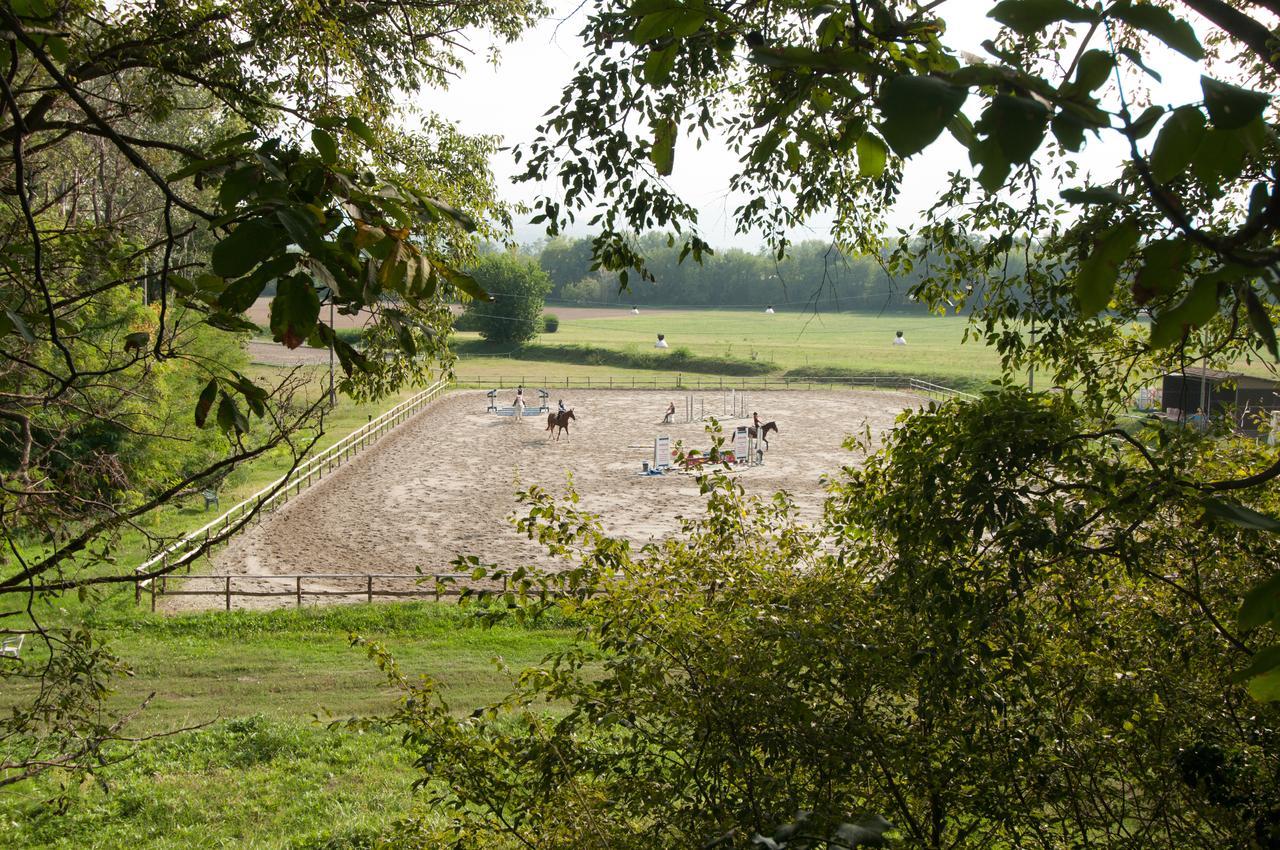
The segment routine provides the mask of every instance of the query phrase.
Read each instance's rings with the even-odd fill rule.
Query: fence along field
[[[284,489],[293,495],[213,555],[208,574],[163,578],[142,588],[152,604],[169,611],[209,607],[264,607],[416,596],[437,598],[458,594],[470,579],[448,567],[457,555],[474,555],[489,564],[555,566],[538,547],[519,534],[508,520],[518,509],[515,491],[532,483],[563,494],[571,472],[585,508],[601,514],[608,528],[640,543],[675,531],[679,514],[700,509],[696,480],[680,473],[645,478],[640,473],[642,462],[651,459],[654,436],[665,434],[689,448],[710,448],[703,421],[660,425],[667,405],[693,395],[708,412],[718,411],[726,394],[718,389],[690,392],[687,387],[616,389],[610,390],[550,385],[552,408],[561,398],[577,412],[567,440],[548,441],[544,418],[531,416],[520,422],[488,413],[485,391],[457,391],[429,403],[358,455],[349,449],[365,440],[339,442],[327,461],[314,460],[305,481]],[[772,391],[748,388],[745,413],[758,412],[762,420],[779,422],[762,465],[740,472],[746,489],[764,494],[781,488],[795,495],[804,516],[817,517],[823,497],[819,477],[852,460],[841,444],[845,436],[868,427],[881,434],[903,409],[947,393],[946,387],[885,377],[882,390],[823,390]],[[726,432],[748,420],[725,421]]]

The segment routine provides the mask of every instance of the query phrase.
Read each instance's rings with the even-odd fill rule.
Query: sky
[[[511,45],[498,45],[499,64],[485,61],[494,44],[483,35],[469,42],[475,53],[466,72],[446,89],[419,93],[418,105],[456,122],[466,133],[499,135],[507,146],[525,145],[536,137],[535,128],[546,111],[556,104],[577,60],[586,54],[577,37],[586,17],[579,0],[552,0],[553,13]],[[758,234],[736,234],[732,212],[743,200],[728,193],[729,181],[738,163],[723,141],[714,139],[697,150],[691,142],[679,145],[669,185],[699,211],[699,227],[704,238],[715,247],[736,247],[754,252],[763,242]],[[945,132],[940,141],[909,161],[901,197],[889,218],[890,226],[909,229],[921,210],[929,206],[950,170],[968,168],[967,152]],[[983,14],[993,4],[987,0],[959,0],[941,8],[949,26],[943,42],[954,48],[985,57],[981,42],[994,36],[999,27]],[[1172,51],[1156,49],[1148,61],[1164,74],[1164,83],[1155,89],[1156,100],[1182,103],[1199,98],[1198,67]],[[508,201],[530,203],[539,193],[556,188],[515,183],[512,178],[519,170],[509,151],[498,154],[491,165],[504,196]],[[1104,144],[1093,139],[1081,157],[1084,167],[1106,179],[1124,153],[1116,133]],[[531,243],[545,235],[542,225],[530,225],[526,214],[515,221],[515,241]],[[794,239],[829,238],[830,217],[792,234]],[[970,8],[981,14],[965,15],[946,11]],[[571,235],[588,235],[585,226],[570,230]]]

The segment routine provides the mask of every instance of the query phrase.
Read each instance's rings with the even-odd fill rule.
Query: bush
[[[557,332],[560,321],[556,314],[547,313],[542,316],[543,328],[543,332],[549,334]]]
[[[467,847],[514,846],[524,824],[535,825],[540,847],[571,847],[588,822],[603,847],[883,847],[880,832],[895,826],[906,848],[1077,847],[1119,848],[1275,847],[1278,705],[1252,702],[1233,674],[1252,649],[1211,611],[1233,611],[1245,590],[1274,572],[1273,549],[1259,531],[1207,522],[1198,496],[1151,512],[1138,497],[1117,505],[1099,482],[1116,482],[1140,495],[1167,484],[1169,471],[1146,463],[1145,451],[1118,450],[1109,433],[1073,440],[1093,422],[1069,399],[1009,390],[908,413],[885,435],[848,443],[865,456],[834,478],[819,527],[808,524],[787,496],[749,497],[737,481],[716,472],[699,480],[707,511],[684,519],[679,536],[638,548],[609,534],[570,494],[562,501],[536,486],[522,495],[530,510],[516,525],[564,559],[557,572],[534,576],[526,613],[569,597],[582,624],[572,645],[521,677],[516,693],[461,722],[428,682],[410,685],[399,715],[427,778],[450,790],[430,817],[450,823]],[[1254,468],[1270,454],[1255,444],[1202,443],[1223,467]],[[529,709],[553,698],[571,709],[550,717]],[[787,839],[800,827],[831,842]],[[775,834],[771,841],[730,841],[735,835]],[[1192,591],[1179,571],[1194,572]],[[1276,510],[1274,494],[1258,506]]]

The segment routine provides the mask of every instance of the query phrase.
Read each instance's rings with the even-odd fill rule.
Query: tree
[[[1274,793],[1280,684],[1280,583],[1274,560],[1280,451],[1216,426],[1205,432],[1129,413],[1132,389],[1161,371],[1274,356],[1280,198],[1272,95],[1278,67],[1265,2],[1002,2],[985,7],[1004,27],[983,61],[957,55],[939,40],[949,14],[972,14],[974,4],[890,2],[743,4],[644,0],[600,3],[584,34],[591,53],[529,153],[529,177],[560,176],[564,195],[538,204],[551,232],[589,207],[604,227],[595,254],[606,268],[648,267],[631,232],[680,227],[688,254],[703,252],[689,208],[665,186],[682,138],[723,130],[742,154],[740,226],[766,228],[783,257],[786,230],[819,210],[834,209],[840,243],[849,249],[880,250],[884,211],[912,160],[948,132],[969,154],[914,232],[891,242],[890,269],[921,274],[911,292],[927,304],[973,303],[973,334],[1001,350],[1008,377],[985,396],[915,410],[836,477],[821,525],[798,528],[782,494],[769,503],[747,501],[731,481],[703,479],[709,510],[674,539],[633,552],[574,506],[531,491],[526,531],[571,561],[559,576],[507,575],[535,601],[516,617],[556,604],[582,619],[575,645],[522,677],[511,696],[462,721],[432,701],[432,683],[411,687],[401,715],[458,828],[442,830],[454,846],[594,846],[847,847],[881,843],[887,820],[910,847],[1275,847],[1280,841]],[[1161,68],[1157,42],[1204,64],[1200,91],[1171,106],[1148,104],[1141,79]],[[1128,152],[1111,174],[1084,181],[1079,153],[1108,134]],[[1029,363],[1052,376],[1055,392],[1028,393],[1013,383]],[[539,712],[548,697],[570,704],[564,716]]]
[[[509,253],[483,255],[472,270],[473,276],[489,295],[489,300],[475,300],[468,305],[466,315],[468,326],[477,328],[484,339],[492,343],[522,343],[534,337],[540,330],[540,320],[546,297],[552,286],[549,276],[532,260],[521,258]]]
[[[539,9],[533,0],[430,2],[411,0],[307,8],[284,2],[107,3],[30,0],[0,8],[8,59],[0,83],[0,172],[7,188],[0,211],[0,478],[0,629],[31,634],[44,664],[0,668],[4,682],[32,679],[31,697],[0,721],[0,786],[48,769],[89,770],[102,743],[118,736],[128,716],[103,709],[111,675],[124,669],[88,631],[61,618],[53,601],[70,590],[84,595],[172,571],[176,562],[140,576],[110,555],[121,533],[149,529],[149,518],[175,498],[216,481],[246,461],[276,450],[301,459],[312,443],[299,433],[318,424],[319,404],[303,404],[296,376],[267,387],[240,371],[244,310],[272,283],[271,334],[290,348],[308,341],[333,347],[344,369],[343,389],[372,398],[448,365],[449,302],[484,294],[459,268],[475,255],[477,235],[499,234],[508,222],[485,163],[494,140],[468,137],[428,116],[414,132],[401,130],[417,117],[394,106],[402,91],[439,83],[460,66],[459,37],[471,27],[512,38]],[[359,352],[318,321],[323,307],[376,314]],[[201,552],[241,528],[235,523],[208,539]]]
[[[957,169],[914,231],[891,242],[890,270],[919,275],[911,294],[930,307],[971,306],[975,337],[999,349],[1010,377],[1032,365],[1077,397],[1097,419],[1089,433],[1108,433],[1138,383],[1164,371],[1280,357],[1274,328],[1280,304],[1280,184],[1272,170],[1278,150],[1272,94],[1280,64],[1268,42],[1268,2],[1116,2],[1091,8],[1068,1],[1005,0],[985,8],[1003,27],[983,58],[959,55],[942,42],[946,15],[963,11],[959,3],[736,4],[643,2],[600,2],[584,33],[591,53],[529,151],[527,178],[560,177],[564,196],[537,202],[550,233],[589,207],[605,229],[595,241],[597,261],[609,268],[646,267],[628,232],[663,226],[684,232],[685,251],[697,258],[706,244],[692,231],[693,211],[665,186],[681,138],[722,131],[742,157],[733,187],[750,198],[736,213],[739,227],[764,229],[781,258],[787,247],[785,231],[821,209],[834,211],[838,241],[850,250],[873,251],[884,245],[883,216],[914,156],[930,151],[945,132],[968,152],[969,166]],[[1280,527],[1280,522],[1251,514],[1248,502],[1280,475],[1280,455],[1224,480],[1183,482],[1211,511],[1257,529]],[[1153,103],[1144,82],[1160,74],[1154,44],[1202,64],[1201,88],[1170,106]],[[1126,153],[1111,174],[1083,182],[1081,156],[1105,136],[1117,139]],[[1280,614],[1280,576],[1250,594],[1246,621],[1258,626]],[[1280,695],[1280,654],[1269,650],[1248,669],[1270,675],[1264,692]],[[1195,15],[1204,43],[1184,15]],[[1147,446],[1158,461],[1166,446]]]

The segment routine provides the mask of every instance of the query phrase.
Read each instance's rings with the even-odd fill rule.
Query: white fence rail
[[[503,376],[457,376],[454,383],[459,386],[478,387],[513,387],[517,385],[547,388],[582,389],[674,389],[687,391],[732,389],[747,390],[786,390],[855,388],[894,389],[920,393],[932,397],[950,397],[977,398],[972,394],[915,377],[896,375],[831,377],[827,376],[749,377],[680,374],[661,376],[616,375],[560,377],[532,374]]]
[[[340,466],[368,445],[440,396],[450,386],[448,381],[439,381],[377,417],[300,464],[289,473],[277,479],[206,524],[167,547],[136,568],[136,574],[146,574],[161,568],[189,568],[209,539],[222,533],[256,509],[265,512],[279,506],[323,477],[325,473]],[[136,583],[135,599],[140,601],[141,594],[154,580],[143,579]]]

